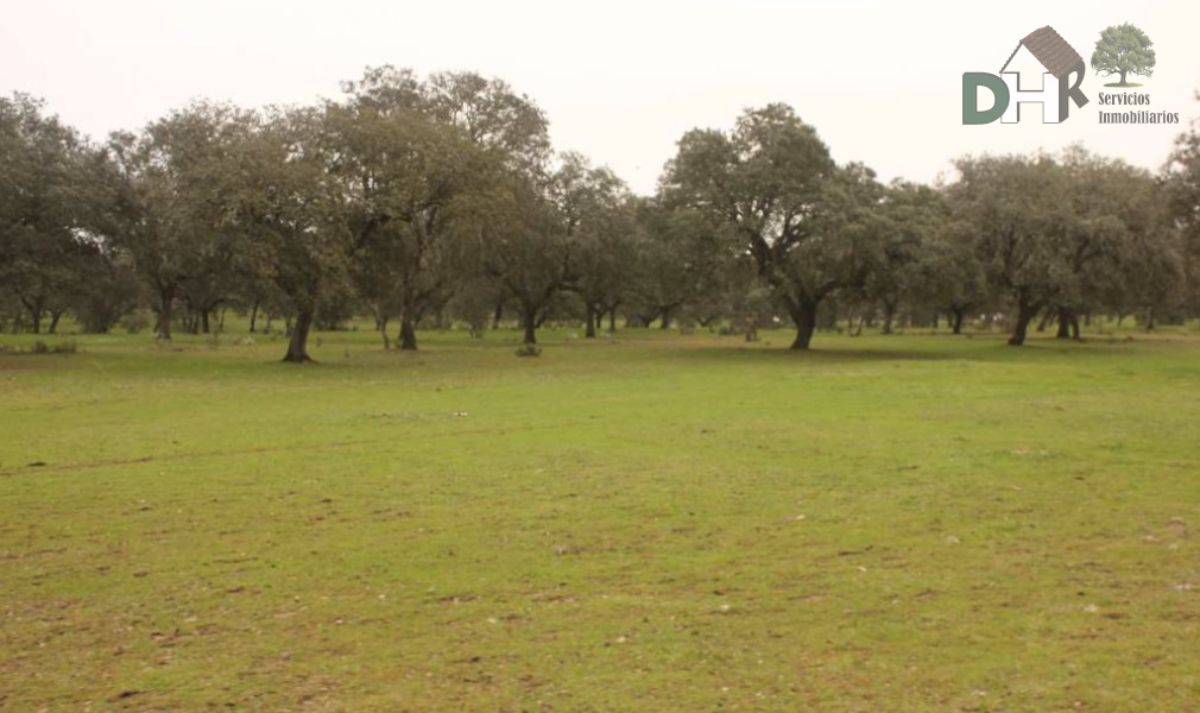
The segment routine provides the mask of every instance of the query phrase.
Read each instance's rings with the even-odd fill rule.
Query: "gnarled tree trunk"
[[[159,292],[159,297],[160,301],[157,318],[158,317],[155,333],[156,338],[166,340],[171,340],[172,320],[173,316],[172,313],[174,298],[174,287],[160,287]]]
[[[810,344],[817,325],[817,311],[819,302],[815,300],[805,300],[796,305],[791,314],[793,320],[797,327],[797,334],[790,348],[796,350],[807,350]]]
[[[596,328],[597,318],[594,304],[588,300],[585,300],[585,338],[596,338]]]
[[[537,343],[536,336],[536,331],[538,324],[536,309],[532,308],[525,308],[522,313],[522,324],[524,333],[523,338],[524,344],[533,345]]]
[[[410,316],[406,315],[401,318],[401,326],[399,335],[400,349],[410,351],[417,350],[417,342],[415,332],[415,325],[413,320]]]
[[[387,332],[387,328],[389,320],[385,317],[380,317],[376,319],[378,331],[379,330],[385,351],[390,349],[391,345],[390,339]]]
[[[1018,303],[1018,310],[1013,330],[1007,343],[1012,346],[1021,346],[1025,343],[1027,336],[1028,325],[1036,315],[1041,306],[1037,305],[1032,305],[1022,300]]]
[[[961,334],[962,325],[964,321],[965,311],[964,309],[956,309],[952,311],[953,318],[952,323],[952,332],[956,335]]]
[[[315,361],[307,354],[307,341],[313,320],[313,310],[305,309],[299,312],[292,328],[287,352],[282,361],[292,363],[305,363]]]
[[[893,325],[895,317],[896,307],[897,306],[895,302],[883,300],[884,314],[884,321],[882,330],[882,334],[889,335],[893,334]]]

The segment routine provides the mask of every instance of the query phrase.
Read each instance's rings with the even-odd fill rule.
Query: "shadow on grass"
[[[1017,363],[1061,356],[1077,359],[1102,358],[1120,352],[1114,348],[1129,344],[1124,340],[1112,340],[1101,337],[1087,338],[1082,341],[1067,341],[1043,337],[1031,337],[1024,346],[1016,347],[1007,344],[1008,335],[1001,333],[873,336],[860,338],[841,335],[823,335],[817,333],[809,350],[794,350],[789,347],[791,337],[775,339],[767,338],[756,344],[715,344],[710,341],[690,345],[681,343],[670,351],[673,356],[756,363],[785,360],[811,364],[921,361],[919,362],[957,361]],[[862,347],[853,346],[861,338]]]

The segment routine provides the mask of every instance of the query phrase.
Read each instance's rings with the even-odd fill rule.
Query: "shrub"
[[[42,355],[47,354],[75,354],[78,350],[77,344],[73,340],[69,340],[51,345],[38,339],[28,351],[30,353]]]
[[[150,319],[143,313],[139,311],[135,311],[125,316],[121,321],[122,326],[127,334],[134,335],[139,333],[150,326]]]

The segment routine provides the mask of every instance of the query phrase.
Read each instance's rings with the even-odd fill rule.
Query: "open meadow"
[[[518,333],[422,332],[420,353],[384,352],[367,325],[361,331],[315,334],[309,348],[318,365],[279,365],[285,340],[180,335],[167,347],[144,335],[79,335],[75,355],[0,354],[0,710],[628,711],[1185,711],[1200,701],[1200,337],[1193,331],[1100,336],[1071,344],[1038,335],[1023,349],[1009,348],[1000,334],[962,337],[920,331],[892,337],[822,335],[814,352],[787,351],[790,331],[766,332],[756,345],[734,337],[629,329],[612,339],[582,340],[569,330],[545,331],[541,358],[517,359]],[[38,336],[3,336],[4,344],[29,346]]]

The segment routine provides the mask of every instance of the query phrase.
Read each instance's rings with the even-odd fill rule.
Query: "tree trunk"
[[[1127,82],[1126,81],[1127,70],[1120,70],[1120,86],[1125,86]]]
[[[208,309],[202,309],[199,315],[201,330],[204,334],[210,334],[210,314]]]
[[[496,303],[493,315],[492,324],[492,329],[494,330],[499,328],[503,313],[503,301],[501,300]]]
[[[313,320],[313,312],[309,310],[302,310],[298,314],[292,329],[288,350],[282,361],[292,363],[305,363],[313,361],[307,352],[307,341]]]
[[[32,333],[36,334],[40,333],[42,314],[42,309],[40,304],[36,305],[30,303],[22,299],[30,315]]]
[[[58,324],[63,313],[62,309],[57,311],[51,311],[51,321],[48,328],[48,334],[56,334]]]
[[[255,301],[252,308],[250,319],[249,332],[254,334],[256,331],[256,323],[259,307],[258,301]]]
[[[411,317],[407,315],[401,317],[401,325],[399,337],[400,345],[401,350],[413,351],[417,350],[417,342],[415,332],[415,326]]]
[[[1019,303],[1017,318],[1014,327],[1013,332],[1007,343],[1012,346],[1022,346],[1025,342],[1027,335],[1028,325],[1036,315],[1038,309],[1023,302]]]
[[[1071,316],[1071,311],[1065,308],[1061,308],[1058,312],[1058,326],[1056,336],[1057,339],[1069,339],[1071,336],[1070,332]]]
[[[884,301],[884,322],[882,330],[882,334],[889,335],[893,334],[893,324],[895,312],[895,304]]]
[[[952,311],[953,317],[952,328],[953,334],[957,335],[961,334],[961,331],[964,319],[965,309],[956,309]]]
[[[610,334],[616,332],[616,315],[617,309],[614,305],[614,307],[610,308],[608,312],[609,325],[608,330]]]
[[[671,316],[670,309],[668,308],[662,311],[660,329],[666,330],[670,328],[671,322]]]
[[[816,329],[818,301],[813,300],[800,303],[792,314],[793,320],[797,327],[797,334],[791,346],[795,350],[807,350]]]
[[[387,332],[388,318],[377,318],[376,323],[382,339],[385,351],[390,349],[390,339]]]
[[[590,338],[594,339],[596,336],[596,326],[597,318],[594,304],[585,299],[585,338]]]
[[[158,321],[155,334],[156,338],[166,340],[171,340],[172,320],[172,312],[174,297],[174,289],[160,289],[160,304],[158,314]]]
[[[523,317],[522,322],[524,333],[523,338],[524,344],[533,345],[537,343],[536,337],[537,321],[536,309],[526,308],[523,312]]]

